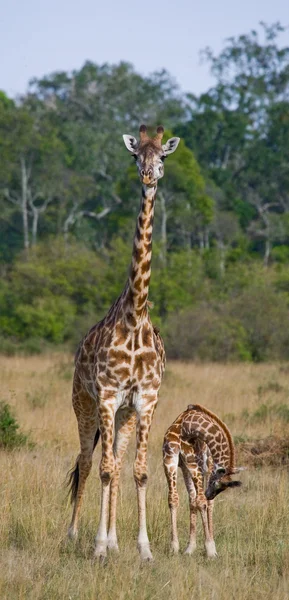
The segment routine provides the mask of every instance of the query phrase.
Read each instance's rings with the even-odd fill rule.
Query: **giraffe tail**
[[[72,468],[69,472],[68,471],[66,484],[69,489],[68,495],[69,493],[70,495],[72,505],[75,502],[78,490],[79,482],[79,460],[80,454],[77,458],[74,468]],[[101,430],[97,429],[94,439],[93,450],[93,452],[99,440],[100,435],[100,431]]]

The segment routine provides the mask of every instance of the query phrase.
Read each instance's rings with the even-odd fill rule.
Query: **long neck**
[[[234,468],[235,464],[235,449],[231,434],[226,425],[213,413],[200,405],[194,405],[194,410],[190,411],[185,418],[183,424],[183,430],[186,436],[189,437],[194,438],[197,431],[199,437],[205,441],[211,452],[214,463],[230,469]]]
[[[204,425],[205,429],[204,440],[209,448],[212,456],[213,461],[215,465],[222,466],[230,470],[234,467],[234,450],[232,453],[232,448],[230,444],[225,431],[216,424],[210,421]]]
[[[142,197],[140,211],[137,220],[136,228],[133,245],[132,259],[125,297],[124,306],[125,312],[131,315],[132,324],[140,319],[146,309],[151,273],[152,243],[152,238],[154,211],[154,207],[157,187],[148,187],[143,184],[142,191]]]

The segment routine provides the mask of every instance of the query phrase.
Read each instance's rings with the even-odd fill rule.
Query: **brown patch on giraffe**
[[[145,358],[145,362],[147,366],[153,366],[156,358],[156,356],[155,352],[151,351],[153,352],[145,352],[144,356]]]
[[[141,273],[143,274],[147,272],[150,268],[151,264],[151,261],[149,260],[145,261],[141,266]]]
[[[100,362],[105,363],[107,360],[107,354],[108,354],[107,350],[103,349],[101,349],[98,354],[98,359]]]
[[[141,291],[142,287],[142,278],[140,277],[136,280],[134,280],[133,285],[135,290],[139,292]]]
[[[115,346],[122,345],[125,343],[127,334],[127,331],[124,325],[122,324],[118,324],[116,325],[115,334],[115,339],[114,344]]]
[[[151,346],[152,342],[152,335],[151,328],[150,328],[146,326],[142,330],[142,342],[144,346]]]
[[[138,301],[138,306],[139,308],[143,308],[144,305],[147,299],[147,293],[145,293],[140,295],[139,294]]]
[[[110,347],[112,343],[112,338],[113,336],[111,331],[109,330],[108,329],[105,333],[103,341],[104,346],[106,347]]]
[[[109,381],[106,375],[102,374],[98,376],[97,380],[98,384],[99,384],[104,387],[106,387],[108,385]]]
[[[129,368],[123,367],[121,367],[115,370],[115,374],[117,374],[118,375],[120,380],[123,381],[130,378],[130,372]]]
[[[134,350],[136,351],[140,349],[141,348],[140,335],[140,330],[137,330],[135,334],[134,345]]]
[[[126,315],[126,319],[129,325],[132,325],[130,326],[135,327],[137,323],[135,316],[131,312],[127,312]]]
[[[217,434],[218,430],[217,426],[213,424],[211,424],[207,431],[212,435],[213,435],[213,436]]]
[[[150,282],[150,274],[148,277],[143,280],[144,288],[148,287]]]
[[[106,370],[106,374],[109,379],[113,382],[117,382],[117,379],[114,372],[107,368]]]
[[[135,262],[139,264],[141,262],[143,255],[143,248],[138,248],[135,246],[134,245],[133,252],[133,257],[135,261]]]
[[[137,275],[137,271],[138,272],[136,268],[134,267],[131,268],[130,276],[132,280],[136,280],[135,279]]]
[[[132,349],[132,340],[133,339],[129,338],[126,345],[126,347],[130,352]]]
[[[109,357],[116,360],[118,362],[124,362],[128,363],[131,361],[131,357],[129,353],[128,353],[123,350],[117,350],[111,349],[109,353]]]
[[[144,372],[144,365],[143,358],[140,354],[135,357],[134,368],[133,370],[136,375],[138,379],[142,379]]]

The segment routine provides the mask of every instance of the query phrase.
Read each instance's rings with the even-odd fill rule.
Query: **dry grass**
[[[67,543],[66,535],[71,509],[67,502],[63,481],[78,452],[77,427],[70,400],[72,369],[72,358],[63,354],[34,358],[1,358],[1,399],[14,406],[23,431],[30,431],[36,448],[0,453],[1,485],[0,550],[0,600],[28,599],[55,600],[97,600],[116,599],[161,600],[197,598],[201,600],[286,600],[289,596],[289,544],[288,473],[285,467],[250,469],[243,474],[243,487],[216,499],[216,542],[219,558],[211,562],[204,558],[200,526],[199,546],[195,556],[169,557],[169,519],[166,484],[162,469],[161,445],[165,429],[188,403],[200,402],[226,418],[233,434],[243,443],[250,443],[252,439],[289,435],[289,424],[283,414],[274,407],[288,405],[289,387],[287,365],[201,365],[169,363],[151,433],[149,457],[148,514],[149,532],[155,559],[152,565],[141,566],[135,546],[137,529],[136,498],[132,476],[133,442],[125,464],[119,501],[118,527],[121,552],[118,557],[110,556],[105,567],[91,561],[99,509],[98,448],[96,452],[93,469],[87,485],[80,526],[80,534],[76,545]],[[183,486],[180,481],[181,501],[179,524],[181,545],[185,546],[188,527],[188,506]],[[270,411],[259,410],[262,405],[273,407]]]

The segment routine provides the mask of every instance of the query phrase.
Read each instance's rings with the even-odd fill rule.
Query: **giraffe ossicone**
[[[138,502],[138,547],[142,558],[147,561],[152,559],[146,524],[147,449],[149,432],[165,366],[165,354],[162,340],[157,329],[153,327],[148,310],[148,297],[151,269],[153,218],[158,179],[164,176],[164,158],[176,150],[180,138],[172,138],[162,145],[163,127],[159,126],[153,139],[148,136],[146,127],[141,125],[139,141],[131,135],[123,135],[125,145],[135,159],[142,186],[142,193],[140,209],[136,224],[131,263],[128,279],[123,291],[102,320],[90,329],[79,345],[75,358],[75,368],[72,401],[78,424],[80,443],[80,452],[70,478],[73,513],[69,531],[71,537],[76,536],[79,513],[86,480],[92,466],[92,455],[100,433],[102,448],[100,475],[102,485],[100,517],[96,538],[95,555],[104,558],[108,548],[117,550],[116,517],[117,495],[122,461],[131,434],[136,425],[137,438],[134,471]]]
[[[184,554],[192,554],[196,547],[196,520],[198,510],[201,515],[205,539],[205,546],[207,557],[211,558],[217,556],[213,533],[213,508],[214,498],[221,492],[229,488],[241,486],[241,481],[232,481],[232,475],[236,474],[244,468],[235,466],[235,450],[233,441],[229,430],[219,417],[201,405],[189,405],[185,411],[179,415],[166,432],[163,445],[163,465],[168,484],[168,500],[171,517],[171,551],[176,554],[179,550],[179,546],[177,526],[177,510],[179,501],[177,489],[177,477],[178,467],[181,468],[189,497],[190,515],[190,539]]]

